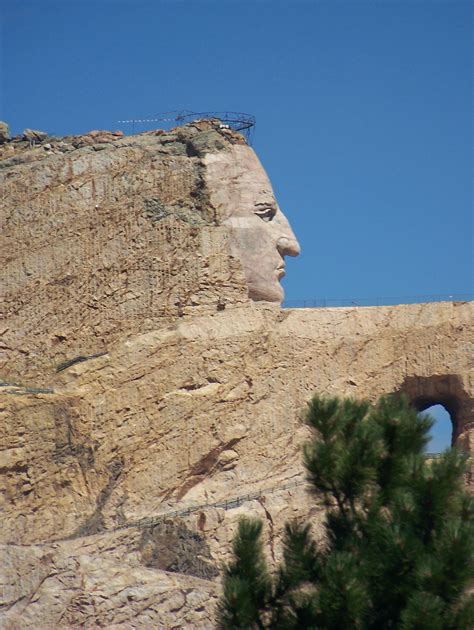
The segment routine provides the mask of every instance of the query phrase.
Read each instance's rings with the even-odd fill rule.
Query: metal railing
[[[375,306],[391,306],[409,304],[415,304],[439,302],[463,302],[474,301],[474,293],[452,293],[450,294],[429,294],[410,296],[394,296],[378,297],[356,298],[320,298],[293,300],[288,300],[283,303],[283,308],[319,308],[342,307]]]
[[[0,381],[0,393],[4,387],[4,393],[13,395],[36,394],[48,394],[55,393],[52,388],[35,388],[21,385],[21,384]]]
[[[157,524],[168,518],[172,518],[189,516],[194,512],[218,508],[226,510],[235,509],[248,501],[257,500],[261,497],[281,491],[304,485],[308,483],[306,479],[299,479],[279,486],[269,487],[253,493],[242,495],[221,501],[190,506],[177,510],[166,511],[152,516],[133,521],[128,522],[107,531],[114,531],[131,528],[139,527],[149,527]]]
[[[269,487],[256,492],[237,496],[221,501],[190,506],[175,510],[165,511],[149,517],[145,517],[134,521],[130,521],[106,531],[117,531],[132,528],[141,528],[154,526],[166,519],[188,516],[195,512],[218,508],[226,510],[236,509],[248,501],[257,500],[262,497],[271,494],[304,485],[310,485],[310,482],[305,478],[301,478],[281,485]],[[435,453],[425,453],[425,458],[428,460],[441,458],[444,454],[442,451]]]
[[[145,528],[155,526],[167,519],[186,517],[196,512],[212,509],[221,509],[228,510],[235,509],[246,503],[274,493],[305,485],[311,485],[309,481],[305,478],[301,478],[280,485],[264,488],[256,492],[245,494],[214,502],[187,506],[180,509],[167,510],[154,515],[132,521],[128,521],[119,525],[99,531],[94,534],[76,535],[69,536],[65,538],[58,538],[51,541],[35,543],[39,545],[46,545],[52,542],[58,542],[75,538],[85,538],[99,534],[107,534],[133,528]],[[445,453],[425,453],[426,460],[441,458]],[[468,458],[470,462],[473,458]]]

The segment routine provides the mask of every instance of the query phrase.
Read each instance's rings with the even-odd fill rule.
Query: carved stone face
[[[241,259],[249,290],[249,297],[256,301],[283,302],[284,292],[280,282],[285,274],[284,256],[297,256],[300,252],[300,246],[286,218],[278,206],[269,180],[262,166],[252,149],[245,145],[230,145],[229,150],[209,153],[204,158],[206,169],[206,181],[212,203],[218,214],[220,223],[229,227],[230,234],[231,254]]]

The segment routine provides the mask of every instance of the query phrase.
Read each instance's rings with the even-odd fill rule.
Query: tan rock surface
[[[229,255],[228,228],[219,227],[219,217],[209,200],[200,153],[209,148],[228,151],[233,142],[242,142],[241,137],[211,129],[201,131],[189,125],[169,133],[153,132],[129,138],[103,132],[92,132],[86,136],[61,139],[33,146],[27,141],[13,141],[0,147],[0,202],[2,297],[0,341],[0,376],[38,383],[60,363],[77,355],[87,355],[100,352],[123,334],[142,332],[189,311],[214,310],[230,302],[244,302],[249,298],[239,260]]]
[[[193,579],[211,578],[203,625],[211,623],[217,585],[211,571],[228,552],[237,517],[243,512],[259,514],[267,522],[270,558],[279,554],[279,538],[284,521],[296,515],[306,515],[308,503],[303,484],[287,489],[274,489],[301,478],[300,446],[307,432],[298,418],[313,391],[374,397],[407,388],[413,399],[434,396],[433,401],[458,400],[456,423],[459,443],[471,446],[473,370],[472,363],[472,305],[445,303],[381,308],[284,311],[250,305],[200,317],[183,317],[177,324],[116,343],[105,356],[69,367],[53,379],[54,394],[3,394],[3,519],[2,540],[9,555],[18,543],[35,549],[39,544],[70,536],[74,540],[59,542],[60,575],[67,571],[66,560],[78,562],[86,584],[112,584],[108,571],[127,589],[141,583],[146,602],[159,601],[144,617],[166,625],[167,596],[156,594],[165,582],[171,599]],[[163,519],[178,531],[181,527],[201,536],[202,555],[184,545],[183,556],[169,558],[153,537]],[[103,607],[88,607],[88,623],[113,627],[122,617],[123,600],[105,592]],[[136,628],[143,622],[132,606],[124,619]],[[193,611],[185,604],[175,617],[183,625]],[[261,492],[263,496],[228,504],[224,501]],[[186,558],[201,556],[199,567],[188,567]],[[202,507],[186,515],[183,510],[217,502],[222,506]],[[173,578],[163,577],[163,566],[174,567]],[[18,604],[6,609],[7,619],[18,612]],[[153,556],[158,564],[149,568],[142,566]],[[322,515],[317,510],[314,517],[316,532]],[[60,596],[69,601],[72,585]],[[27,556],[35,574],[34,554]],[[114,528],[135,524],[139,524],[114,533]],[[114,564],[103,563],[104,554]],[[31,582],[28,598],[36,588]],[[144,531],[149,539],[143,548]],[[11,563],[19,568],[15,554]]]
[[[118,558],[110,557],[110,553],[101,553],[90,543],[84,548],[65,543],[49,546],[10,547],[3,552],[2,564],[5,569],[1,585],[3,594],[1,603],[5,610],[2,616],[2,628],[13,630],[30,627],[51,628],[94,628],[98,627],[117,628],[212,628],[212,617],[216,599],[215,588],[212,582],[193,577],[150,569],[129,562],[118,554]]]
[[[219,581],[215,570],[229,552],[232,534],[241,513],[257,514],[265,520],[269,560],[278,559],[283,522],[298,515],[311,518],[316,536],[321,533],[322,508],[307,498],[299,450],[308,433],[300,418],[313,392],[374,398],[386,393],[404,391],[420,409],[441,401],[453,415],[456,442],[472,452],[474,381],[473,303],[444,303],[393,307],[283,310],[277,306],[249,301],[241,263],[230,253],[227,228],[216,225],[190,201],[202,149],[221,137],[199,135],[193,146],[151,134],[137,139],[104,136],[105,150],[91,149],[99,136],[90,136],[51,144],[52,148],[1,145],[15,163],[3,173],[22,172],[25,182],[9,183],[5,231],[10,278],[2,339],[5,358],[0,400],[0,555],[0,626],[8,628],[179,628],[212,628]],[[180,178],[168,199],[173,210],[160,226],[166,234],[154,250],[143,200],[167,194],[170,178],[160,175],[164,160],[173,160]],[[161,264],[172,265],[165,282],[150,285],[142,265],[158,250]],[[87,239],[91,234],[102,243],[99,262],[88,260]],[[127,238],[120,236],[129,197],[133,218]],[[188,259],[202,263],[197,285],[185,264]],[[19,220],[22,210],[36,209],[48,219]],[[52,279],[67,279],[69,273],[75,277],[56,294]],[[47,231],[48,221],[61,225],[62,240]],[[96,308],[83,309],[83,297],[97,294]],[[54,211],[47,210],[57,187],[64,186]],[[151,168],[159,145],[165,152],[156,171]],[[55,364],[81,358],[56,373]],[[168,154],[182,144],[187,155]],[[99,202],[95,220],[88,201]],[[83,176],[83,193],[73,192]],[[61,179],[72,168],[77,170],[70,179]],[[124,277],[116,275],[122,264]]]

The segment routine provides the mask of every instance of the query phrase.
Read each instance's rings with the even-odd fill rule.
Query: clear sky
[[[293,226],[302,246],[302,257],[289,262],[285,282],[287,300],[473,293],[473,2],[457,0],[305,0],[152,0],[1,0],[0,116],[18,133],[27,126],[59,134],[81,133],[92,129],[121,127],[116,121],[172,110],[232,110],[253,113],[258,121],[253,144],[271,179],[280,205]]]
[[[286,213],[302,245],[302,257],[289,263],[285,286],[288,299],[374,297],[473,292],[473,3],[454,0],[302,1],[160,0],[0,0],[2,30],[0,119],[7,120],[16,134],[27,126],[61,134],[78,133],[99,128],[118,128],[117,120],[151,115],[167,110],[232,110],[253,113],[257,119],[254,146],[269,174],[282,209]]]
[[[431,416],[435,421],[430,433],[431,439],[426,448],[426,452],[435,453],[441,452],[451,446],[453,426],[449,412],[441,405],[437,404],[424,411],[423,414]]]

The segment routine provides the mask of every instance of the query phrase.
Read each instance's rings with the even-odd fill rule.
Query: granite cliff
[[[0,335],[1,364],[0,539],[0,624],[6,628],[212,628],[220,561],[226,557],[238,517],[244,513],[258,514],[266,521],[269,559],[279,557],[282,523],[295,516],[311,517],[317,535],[324,510],[307,498],[299,451],[307,433],[300,418],[313,391],[375,399],[383,393],[405,392],[420,410],[440,401],[452,412],[455,441],[469,452],[474,448],[474,328],[472,303],[441,303],[379,308],[283,309],[277,303],[250,300],[252,279],[233,237],[242,220],[232,224],[226,219],[226,197],[218,191],[219,163],[228,182],[253,177],[242,138],[215,122],[199,122],[167,132],[153,132],[131,137],[101,131],[70,138],[16,138],[0,145],[3,307]],[[258,216],[266,221],[273,204],[266,201]],[[288,232],[279,251],[291,256]],[[227,159],[236,155],[235,172]]]

